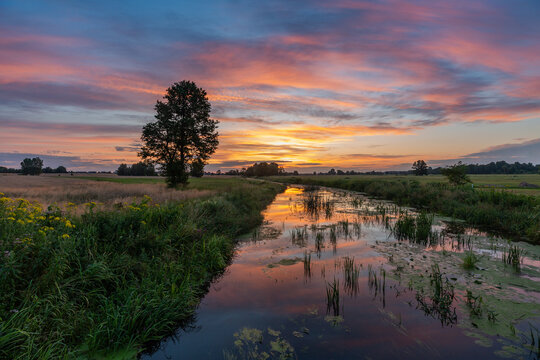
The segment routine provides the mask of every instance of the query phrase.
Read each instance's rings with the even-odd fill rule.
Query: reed
[[[516,245],[511,245],[510,243],[508,249],[503,249],[502,259],[505,264],[511,265],[516,272],[519,272],[521,269],[521,264],[523,260],[524,254],[525,256],[525,251]]]
[[[340,316],[340,289],[339,280],[334,279],[332,283],[328,282],[326,287],[327,305],[327,313],[331,313],[335,316]]]

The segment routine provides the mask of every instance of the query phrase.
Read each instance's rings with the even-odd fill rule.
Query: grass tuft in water
[[[304,253],[303,266],[304,264],[304,275],[306,278],[310,278],[311,276],[311,253],[308,253],[306,250]]]
[[[340,291],[339,280],[334,279],[332,283],[328,282],[326,287],[327,303],[327,313],[333,312],[333,316],[340,316]]]
[[[523,260],[524,254],[525,256],[525,251],[516,245],[509,245],[508,251],[506,248],[503,252],[502,259],[504,263],[513,267],[516,272],[519,272],[521,269],[521,264]]]
[[[442,325],[451,325],[457,323],[457,317],[455,307],[451,307],[455,298],[454,289],[453,285],[451,285],[446,277],[444,281],[438,265],[434,264],[431,271],[430,278],[430,293],[426,296],[421,292],[417,293],[416,298],[418,303],[418,307],[424,311],[428,315],[438,318],[441,322]]]
[[[466,290],[466,304],[469,309],[471,317],[481,317],[483,312],[482,309],[483,304],[483,300],[481,296],[474,296],[470,290]]]
[[[468,250],[470,251],[467,251],[463,260],[463,265],[462,263],[463,268],[467,270],[471,270],[475,268],[476,264],[479,260],[479,259],[474,253],[472,250]]]
[[[358,291],[358,281],[360,273],[360,267],[357,265],[355,263],[354,257],[343,257],[343,268],[344,274],[345,284],[344,284],[346,292],[347,292],[351,295],[356,295]]]

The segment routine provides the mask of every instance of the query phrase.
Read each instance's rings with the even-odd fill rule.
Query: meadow
[[[402,206],[408,206],[465,221],[472,226],[516,240],[521,240],[540,245],[540,189],[534,188],[521,189],[519,183],[540,184],[540,175],[526,175],[474,175],[470,176],[473,183],[458,187],[450,185],[444,176],[416,176],[368,175],[333,176],[321,175],[271,177],[272,180],[287,183],[330,187],[361,192],[374,197],[393,201]]]
[[[96,181],[79,177],[48,177],[0,176],[0,310],[0,358],[21,359],[60,358],[114,358],[133,357],[144,348],[170,334],[182,323],[189,320],[210,282],[224,270],[233,255],[236,237],[258,225],[262,219],[261,212],[283,188],[280,184],[234,178],[210,178],[194,179],[187,188],[179,190],[167,189],[160,178],[138,180],[132,179],[126,183]]]

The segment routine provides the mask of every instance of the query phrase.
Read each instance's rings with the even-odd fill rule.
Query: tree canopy
[[[144,125],[141,137],[143,145],[139,156],[148,161],[160,165],[165,173],[169,186],[174,187],[178,184],[187,184],[190,168],[204,165],[217,148],[218,144],[217,120],[210,119],[211,106],[205,90],[198,88],[194,82],[185,80],[174,84],[166,90],[164,101],[157,101],[155,106],[156,114],[156,121]]]
[[[450,183],[456,185],[463,185],[471,182],[470,178],[466,175],[467,167],[460,161],[458,163],[443,169],[441,171],[442,174],[447,177]]]
[[[25,158],[21,163],[21,171],[23,175],[40,175],[42,171],[43,165],[43,161],[38,157],[34,157],[36,158]]]
[[[428,173],[428,167],[425,161],[423,160],[418,160],[414,162],[412,167],[415,175],[420,176],[427,175]]]

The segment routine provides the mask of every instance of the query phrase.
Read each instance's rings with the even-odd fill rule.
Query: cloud
[[[455,125],[464,132],[469,124],[486,128],[509,122],[522,123],[540,118],[539,71],[540,44],[537,0],[525,0],[520,6],[502,1],[475,1],[437,2],[421,0],[339,1],[310,1],[292,2],[278,0],[271,3],[214,3],[188,4],[180,9],[166,4],[119,5],[113,12],[107,2],[43,5],[37,2],[24,6],[18,3],[3,7],[0,18],[0,113],[5,114],[26,114],[11,121],[7,115],[0,117],[1,151],[38,152],[69,151],[78,156],[110,161],[120,155],[135,159],[135,147],[130,145],[139,137],[141,124],[132,119],[121,119],[114,111],[142,119],[151,117],[155,102],[172,82],[188,78],[207,90],[213,107],[212,116],[221,121],[221,146],[216,154],[216,161],[264,160],[282,156],[284,160],[300,163],[321,163],[340,160],[324,151],[357,153],[355,165],[364,166],[372,156],[358,139],[370,136],[385,137],[378,142],[391,146],[398,137]],[[440,153],[453,154],[453,139],[449,136],[436,145]],[[528,135],[522,129],[507,140]],[[515,148],[491,155],[507,156]],[[434,150],[426,147],[420,151],[429,156]],[[384,161],[397,163],[399,158],[386,157]],[[86,117],[89,112],[102,115],[91,118]],[[401,142],[414,145],[412,137]],[[234,138],[242,133],[241,141]]]

